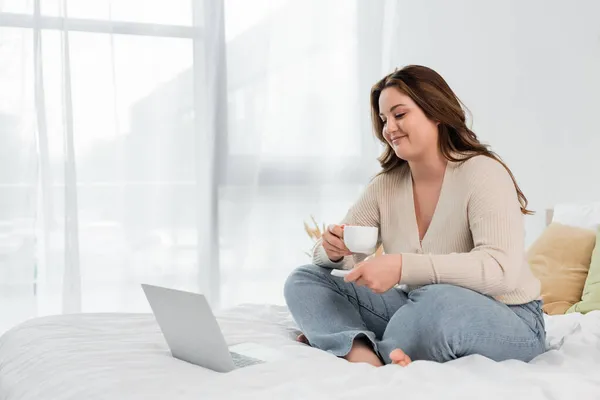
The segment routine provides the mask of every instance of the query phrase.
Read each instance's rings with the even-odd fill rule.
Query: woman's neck
[[[435,155],[430,157],[408,162],[411,172],[412,178],[414,182],[428,182],[437,181],[443,179],[448,160],[440,153],[436,151]]]

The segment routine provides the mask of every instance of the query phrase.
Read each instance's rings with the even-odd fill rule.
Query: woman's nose
[[[395,118],[389,118],[387,122],[387,130],[389,133],[393,133],[399,130],[399,128],[397,122]]]

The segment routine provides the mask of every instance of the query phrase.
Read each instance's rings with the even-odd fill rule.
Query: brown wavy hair
[[[441,154],[448,160],[454,162],[462,162],[478,155],[486,156],[495,160],[502,164],[512,178],[518,197],[522,214],[534,214],[527,209],[528,201],[518,185],[514,176],[508,167],[497,154],[490,150],[489,146],[481,143],[474,132],[466,125],[466,116],[461,102],[443,78],[435,71],[427,67],[416,65],[409,65],[386,76],[372,87],[370,96],[371,108],[371,116],[375,135],[385,146],[384,152],[378,159],[382,169],[381,173],[386,173],[407,163],[398,157],[383,135],[383,123],[379,116],[379,98],[381,93],[385,88],[394,87],[411,98],[423,111],[430,120],[438,122],[438,143]]]

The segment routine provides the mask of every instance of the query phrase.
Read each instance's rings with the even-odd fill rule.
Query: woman
[[[545,351],[545,332],[540,300],[540,282],[532,275],[524,256],[524,214],[528,214],[527,201],[507,166],[479,140],[466,125],[465,114],[457,97],[439,74],[424,66],[408,66],[383,78],[371,89],[371,107],[375,135],[386,147],[379,161],[383,169],[371,182],[340,224],[330,226],[314,249],[313,264],[296,269],[286,281],[284,293],[290,312],[311,345],[353,362],[366,362],[376,366],[391,363],[406,366],[413,360],[431,360],[442,362],[473,354],[479,354],[494,360],[518,359],[527,362]],[[379,228],[378,246],[382,243],[386,254],[371,258],[351,253],[343,243],[344,225],[374,226]],[[332,267],[353,270],[344,279],[330,275]],[[402,291],[397,284],[406,285]]]

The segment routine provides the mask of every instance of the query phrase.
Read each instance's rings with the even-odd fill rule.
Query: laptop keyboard
[[[231,354],[233,361],[234,365],[238,368],[246,367],[249,366],[257,364],[263,363],[264,361],[254,358],[242,355],[238,353],[232,352],[229,353]]]

